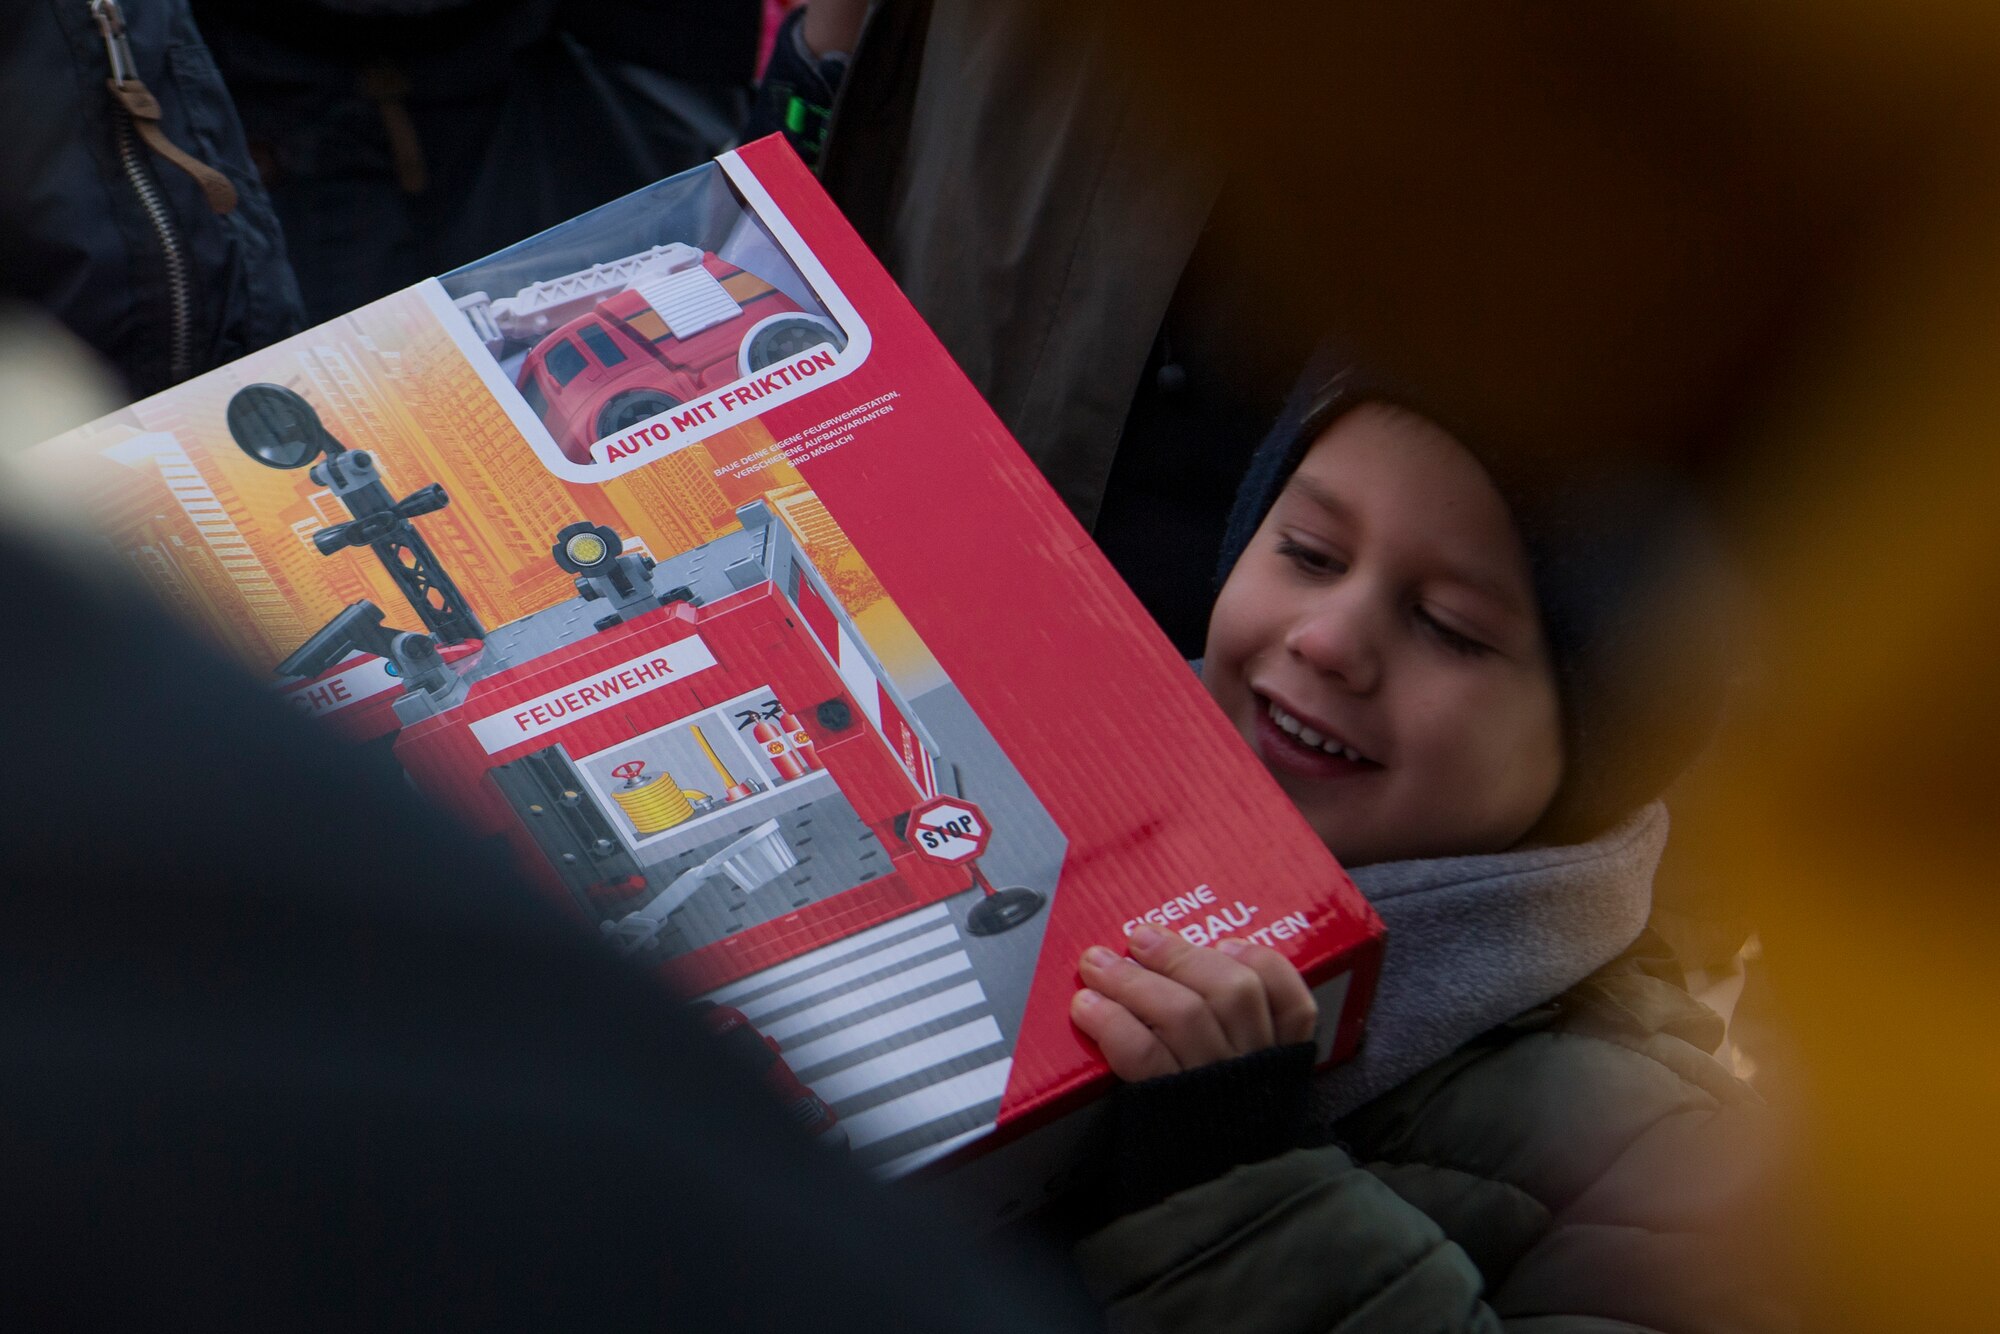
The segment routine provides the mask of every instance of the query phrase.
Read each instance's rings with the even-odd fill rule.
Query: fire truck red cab
[[[777,287],[713,254],[679,244],[637,268],[626,286],[542,338],[525,356],[515,383],[567,458],[580,463],[592,462],[591,445],[822,342],[840,347],[845,341],[832,322],[806,311]]]

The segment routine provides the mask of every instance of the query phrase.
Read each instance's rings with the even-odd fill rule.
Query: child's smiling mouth
[[[1344,739],[1303,720],[1272,699],[1252,693],[1259,707],[1256,717],[1257,750],[1268,765],[1306,778],[1324,779],[1382,769],[1382,765],[1358,751]]]

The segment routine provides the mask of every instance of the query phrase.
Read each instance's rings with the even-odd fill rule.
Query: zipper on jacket
[[[157,237],[163,257],[168,289],[170,324],[168,363],[171,377],[175,383],[188,377],[193,371],[192,283],[185,247],[148,163],[143,156],[130,110],[121,104],[115,121],[115,143],[121,167]],[[103,38],[110,63],[114,90],[138,79],[118,0],[90,0],[90,12]]]

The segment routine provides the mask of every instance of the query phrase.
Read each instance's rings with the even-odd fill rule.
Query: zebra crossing
[[[946,904],[934,904],[710,992],[703,999],[734,1007],[781,1047],[785,1062],[836,1111],[856,1162],[884,1176],[900,1175],[983,1133],[994,1121],[1011,1070],[1011,1047]]]

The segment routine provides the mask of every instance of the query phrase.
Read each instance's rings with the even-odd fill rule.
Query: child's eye
[[[1447,625],[1422,606],[1418,606],[1415,611],[1416,619],[1432,637],[1449,651],[1467,657],[1478,657],[1494,651],[1490,646]]]
[[[1345,571],[1345,562],[1331,553],[1304,545],[1291,538],[1280,536],[1276,549],[1279,555],[1304,572],[1316,575],[1337,575]]]

